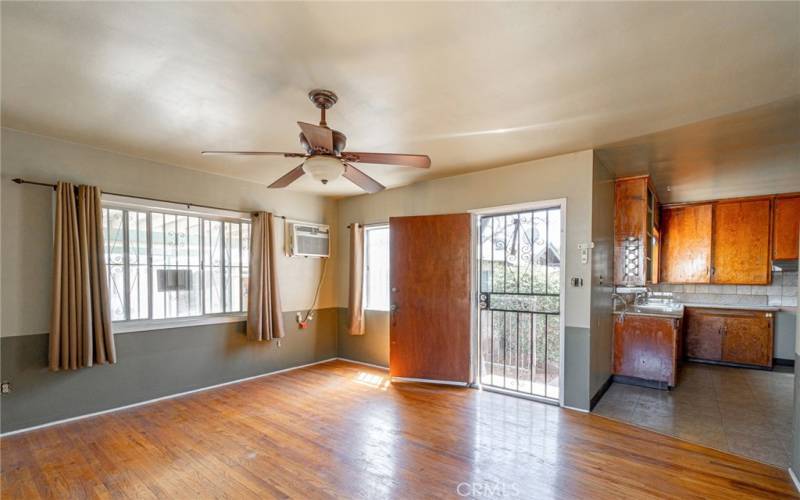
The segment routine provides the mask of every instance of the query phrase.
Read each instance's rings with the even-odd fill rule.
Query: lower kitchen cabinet
[[[772,368],[774,334],[773,313],[764,311],[691,308],[686,308],[686,357],[692,359],[739,365],[748,365]]]
[[[677,380],[678,361],[681,356],[681,319],[659,316],[627,315],[615,315],[614,328],[614,348],[613,371],[614,375],[639,379],[664,384],[674,388]]]

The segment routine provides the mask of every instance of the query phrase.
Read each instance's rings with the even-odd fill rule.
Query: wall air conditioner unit
[[[286,250],[288,255],[293,256],[317,257],[324,258],[329,257],[330,251],[330,233],[329,226],[320,224],[304,222],[287,221],[287,225]]]

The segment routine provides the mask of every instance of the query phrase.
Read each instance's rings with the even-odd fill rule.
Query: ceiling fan
[[[289,158],[295,157],[304,159],[302,163],[272,183],[268,188],[284,188],[308,172],[316,180],[326,184],[341,175],[369,193],[373,193],[386,189],[383,185],[352,165],[354,163],[384,164],[425,168],[430,168],[430,158],[426,155],[354,152],[344,151],[347,137],[342,133],[328,127],[326,120],[326,110],[331,108],[339,99],[334,92],[322,89],[316,89],[309,92],[308,97],[321,111],[321,117],[319,125],[297,122],[301,130],[300,143],[306,153],[251,151],[203,151],[202,155],[238,155],[261,156],[277,155]]]

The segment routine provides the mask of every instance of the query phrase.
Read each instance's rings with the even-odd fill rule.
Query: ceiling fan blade
[[[322,148],[327,152],[333,152],[333,135],[331,129],[303,122],[297,122],[309,144],[316,149]]]
[[[430,159],[427,155],[405,154],[379,153],[353,152],[347,152],[342,155],[345,160],[363,163],[398,165],[420,168],[429,168],[431,163]]]
[[[361,188],[370,193],[375,193],[385,189],[385,186],[384,186],[375,180],[353,166],[349,164],[345,163],[345,170],[342,175],[349,180]]]
[[[271,156],[298,157],[306,157],[307,155],[299,153],[279,152],[253,151],[202,151],[201,154],[204,155],[234,155],[257,156]]]
[[[270,188],[282,188],[286,187],[296,180],[300,177],[304,175],[305,172],[303,168],[303,164],[299,165],[278,179],[268,186]]]

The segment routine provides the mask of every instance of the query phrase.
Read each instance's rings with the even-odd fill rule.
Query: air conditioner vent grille
[[[289,254],[295,256],[318,257],[328,257],[330,251],[329,244],[329,226],[310,223],[294,223],[289,226],[288,242],[291,242],[289,249]]]

